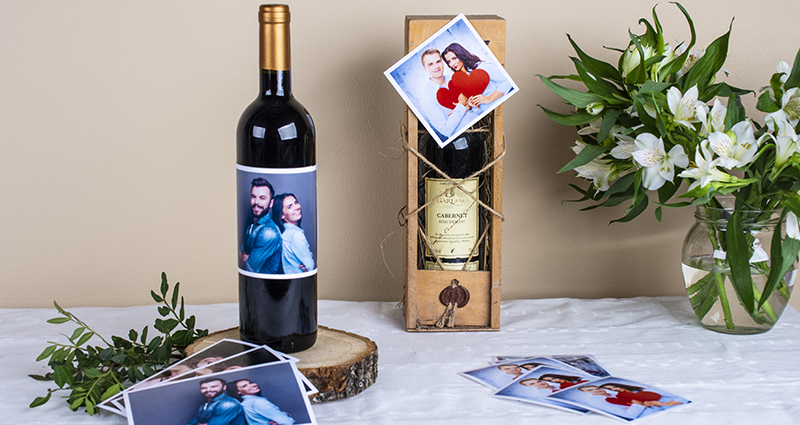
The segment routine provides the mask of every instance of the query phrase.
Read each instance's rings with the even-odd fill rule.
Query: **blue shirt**
[[[199,423],[204,423],[210,425],[247,425],[244,409],[240,403],[223,392],[210,401],[203,404],[197,411],[194,419],[188,425],[195,425]]]
[[[288,274],[305,273],[299,266],[304,265],[307,271],[311,271],[315,269],[315,263],[307,240],[302,229],[290,223],[284,223],[285,230],[282,235],[283,246],[282,251],[282,262],[284,273]]]
[[[265,425],[274,422],[280,425],[293,425],[296,421],[265,398],[260,396],[254,396],[244,395],[242,404],[247,420],[248,425]]]
[[[242,244],[241,251],[249,255],[249,258],[244,263],[244,269],[252,272],[268,274],[276,274],[280,273],[281,246],[281,240],[279,228],[271,219],[270,214],[264,214],[256,223],[249,225],[245,233],[244,240]]]

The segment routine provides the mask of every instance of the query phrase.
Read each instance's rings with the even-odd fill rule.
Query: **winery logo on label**
[[[262,279],[289,279],[310,276],[317,273],[318,223],[317,209],[316,166],[281,169],[250,167],[237,164],[238,246],[238,267],[241,274]]]

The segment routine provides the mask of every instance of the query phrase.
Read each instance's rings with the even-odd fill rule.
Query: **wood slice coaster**
[[[299,359],[297,367],[320,392],[311,396],[312,403],[318,403],[346,398],[360,393],[376,381],[378,358],[377,345],[367,338],[354,334],[318,325],[317,342],[308,350],[289,354]],[[185,349],[186,355],[191,355],[223,339],[240,339],[238,327],[212,333],[196,341]]]

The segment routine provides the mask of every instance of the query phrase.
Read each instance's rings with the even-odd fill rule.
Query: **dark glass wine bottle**
[[[423,242],[419,247],[419,269],[436,269],[473,271],[489,269],[486,252],[487,238],[480,239],[488,221],[488,212],[474,200],[422,161],[419,161],[419,201],[420,207],[432,200],[439,194],[444,193],[419,214],[419,221],[439,258],[441,266],[436,262],[436,257]],[[485,167],[488,149],[488,131],[484,131],[491,122],[491,115],[482,120],[443,148],[422,128],[419,134],[419,149],[426,159],[454,180],[466,179]],[[464,182],[462,187],[472,192],[483,202],[489,206],[488,174],[492,171],[487,171]]]
[[[259,10],[260,42],[260,91],[258,97],[243,112],[237,127],[237,186],[239,226],[239,293],[240,335],[243,340],[266,345],[286,353],[304,350],[315,344],[317,332],[317,292],[316,255],[317,239],[315,129],[309,113],[293,96],[291,91],[289,9],[287,5],[262,5]],[[308,250],[297,250],[291,241],[297,242],[298,234],[305,238]],[[303,227],[296,218],[295,212],[305,218]]]

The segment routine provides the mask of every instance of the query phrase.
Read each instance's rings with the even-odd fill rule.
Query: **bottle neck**
[[[263,97],[289,97],[292,95],[291,88],[291,71],[286,70],[284,71],[260,69],[260,95]]]
[[[261,72],[261,96],[284,97],[291,96],[290,73],[291,66],[290,55],[290,17],[288,5],[261,5],[259,13],[259,65]]]

